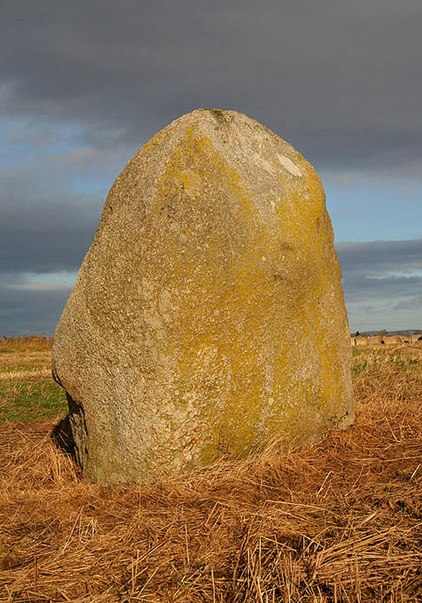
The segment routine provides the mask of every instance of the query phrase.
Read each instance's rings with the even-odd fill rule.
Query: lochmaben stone
[[[95,238],[82,264],[78,278],[54,335],[53,374],[67,391],[77,455],[86,477],[103,485],[124,482],[146,482],[210,464],[223,454],[236,459],[260,449],[275,438],[298,444],[315,441],[334,428],[344,428],[352,423],[351,355],[349,332],[331,226],[320,181],[314,169],[294,148],[259,123],[237,112],[203,109],[183,116],[155,135],[126,166],[109,193]]]

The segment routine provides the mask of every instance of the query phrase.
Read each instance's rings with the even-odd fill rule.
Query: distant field
[[[53,419],[65,413],[67,405],[64,391],[53,380],[51,376],[51,339],[39,337],[0,340],[0,423],[21,421],[22,422]]]
[[[319,444],[299,451],[277,452],[276,448],[243,463],[221,463],[202,473],[153,485],[102,489],[82,481],[71,460],[53,446],[50,436],[53,425],[66,411],[65,394],[50,377],[50,339],[33,339],[0,341],[0,569],[0,601],[16,602],[69,601],[77,603],[136,602],[225,602],[350,603],[361,602],[416,603],[422,600],[422,342],[404,345],[353,348],[353,376],[357,411],[355,425],[346,432],[335,433]]]

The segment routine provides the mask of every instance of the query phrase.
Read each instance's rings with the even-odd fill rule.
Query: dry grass
[[[281,455],[273,449],[248,462],[218,465],[199,475],[145,487],[101,489],[81,481],[71,461],[54,448],[48,435],[53,423],[7,424],[0,428],[0,601],[145,602],[348,602],[416,602],[422,599],[421,502],[422,453],[421,449],[422,345],[388,349],[358,350],[353,361],[358,416],[354,427],[346,432],[334,434],[318,445]]]
[[[22,351],[27,353],[32,351],[41,352],[46,350],[50,352],[52,344],[52,338],[50,337],[38,335],[22,337],[4,337],[0,339],[0,352],[5,349],[17,351]]]
[[[51,374],[51,352],[52,340],[46,337],[34,336],[29,338],[4,338],[0,340],[0,425],[5,422],[28,421],[47,419],[53,419],[64,412],[66,407],[66,399],[63,390],[54,383]]]

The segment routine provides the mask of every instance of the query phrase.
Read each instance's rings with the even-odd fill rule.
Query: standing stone
[[[352,421],[351,362],[350,338],[330,220],[326,210],[323,188],[314,169],[293,147],[253,119],[232,111],[202,109],[183,116],[158,133],[132,159],[115,182],[109,194],[95,238],[85,258],[55,334],[53,354],[53,375],[68,393],[70,417],[78,459],[85,477],[104,485],[122,482],[145,482],[210,464],[221,456],[242,457],[262,448],[275,437],[297,445],[317,440],[333,428],[346,428]]]

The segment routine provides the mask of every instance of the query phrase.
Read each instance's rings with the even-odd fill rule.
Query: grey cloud
[[[0,312],[0,336],[13,336],[37,333],[53,335],[56,324],[60,316],[70,292],[68,287],[48,291],[40,290],[16,290],[7,286],[5,287],[0,284],[0,297],[2,301]]]
[[[50,196],[39,199],[22,200],[18,203],[3,204],[1,209],[2,217],[0,224],[0,272],[4,273],[17,271],[52,272],[63,270],[74,270],[78,268],[92,240],[100,212],[95,210],[94,204],[80,202],[86,199],[68,197],[64,199],[62,193],[61,204],[54,204]]]
[[[376,241],[356,243],[342,243],[336,245],[342,269],[345,299],[348,310],[351,330],[384,329],[392,330],[397,329],[421,328],[422,272],[422,239],[403,241]]]
[[[422,292],[422,277],[399,277],[393,276],[377,279],[371,278],[364,274],[350,275],[345,268],[343,271],[344,279],[344,289],[347,301],[350,302],[380,299],[393,299],[399,297],[411,296]]]
[[[47,152],[41,153],[32,153],[30,158],[23,156],[23,162],[18,152],[14,158],[17,165],[0,173],[2,181],[2,198],[9,197],[16,192],[28,194],[36,188],[41,191],[62,188],[65,181],[67,187],[72,185],[72,179],[85,177],[110,178],[110,171],[116,170],[116,164],[124,166],[128,159],[128,147],[123,145],[105,148],[79,144],[77,147],[72,145],[65,150],[59,150],[51,149]],[[98,138],[99,143],[105,139]]]
[[[422,309],[422,295],[419,296],[415,297],[414,297],[408,300],[398,303],[395,307],[396,310],[407,310]]]
[[[54,0],[30,3],[9,0],[3,3],[1,45],[4,106],[12,114],[30,114],[83,123],[90,132],[117,128],[126,141],[140,143],[177,116],[199,106],[220,106],[248,112],[300,148],[318,166],[375,160],[394,147],[403,161],[421,153],[421,79],[415,76],[419,72],[422,43],[419,24],[422,13],[420,0],[358,0],[353,3],[290,1],[243,1],[205,3],[192,0],[143,2],[125,0],[120,3],[92,1],[58,2]]]
[[[340,262],[344,270],[351,274],[358,272],[364,272],[368,275],[376,275],[381,276],[396,271],[409,272],[413,270],[422,270],[422,239],[414,239],[416,240],[398,241],[375,241],[356,243],[338,243],[336,247]]]
[[[4,115],[14,120],[6,141],[12,150],[9,163],[15,167],[3,173],[0,230],[0,286],[2,329],[49,331],[68,293],[10,288],[10,283],[23,281],[16,273],[76,270],[91,242],[110,183],[141,144],[177,116],[200,106],[218,106],[244,111],[264,123],[301,150],[314,165],[334,177],[342,174],[358,183],[363,174],[372,175],[390,186],[396,178],[420,178],[422,135],[420,59],[422,52],[420,25],[422,6],[420,0],[358,0],[351,2],[288,0],[241,0],[204,2],[193,0],[120,1],[3,0],[0,28],[0,99]],[[348,305],[374,306],[373,301],[392,300],[396,306],[421,296],[422,240],[338,244]],[[19,155],[19,145],[29,145],[37,154],[35,159]]]
[[[422,292],[422,239],[403,241],[377,241],[357,243],[340,243],[336,245],[337,251],[342,268],[345,297],[348,305],[369,302],[371,306],[376,299],[378,303],[385,301],[393,302],[395,310],[404,308],[398,308],[398,301],[407,298],[418,297]]]
[[[128,159],[127,149],[118,148],[116,152],[86,147],[56,154],[38,155],[25,165],[1,172],[2,192],[0,202],[0,272],[32,271],[41,272],[64,270],[77,270],[85,253],[92,241],[106,196],[108,186],[91,193],[82,192],[92,180],[98,188],[97,180],[109,180],[109,186],[117,175],[115,163],[120,163],[122,168]]]
[[[366,313],[375,314],[379,312],[379,307],[377,306],[367,305],[363,305],[359,307],[361,311]]]

